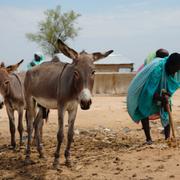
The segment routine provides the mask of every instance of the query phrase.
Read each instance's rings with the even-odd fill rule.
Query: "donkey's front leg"
[[[16,147],[15,134],[16,129],[15,124],[14,112],[13,109],[9,108],[11,107],[6,106],[6,108],[9,120],[9,125],[11,136],[11,144],[12,148],[15,148]]]
[[[69,165],[71,164],[70,159],[70,152],[71,144],[73,140],[74,130],[74,124],[77,112],[77,107],[77,106],[73,108],[75,109],[68,110],[68,129],[67,140],[67,144],[66,149],[64,154],[66,159],[66,165],[70,166]]]
[[[64,115],[65,111],[64,106],[60,106],[62,107],[58,107],[58,126],[57,141],[57,145],[56,149],[54,162],[53,165],[55,168],[59,168],[59,164],[60,150],[61,144],[63,140],[64,136]]]

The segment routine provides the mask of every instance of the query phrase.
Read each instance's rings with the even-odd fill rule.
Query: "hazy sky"
[[[136,64],[136,67],[140,65],[149,52],[153,51],[159,48],[167,48],[171,53],[175,51],[179,52],[180,29],[180,25],[179,21],[180,17],[180,1],[176,0],[90,0],[92,1],[84,0],[33,0],[29,1],[19,0],[0,0],[0,60],[4,60],[8,64],[13,63],[20,59],[25,59],[24,67],[32,59],[33,53],[41,49],[35,44],[26,39],[25,34],[29,32],[36,32],[38,22],[43,19],[43,12],[47,9],[55,8],[57,5],[61,5],[63,13],[72,10],[82,15],[77,21],[77,25],[83,29],[79,32],[79,36],[69,43],[69,45],[78,51],[84,49],[89,52],[98,51],[103,51],[113,49],[115,54],[121,54],[128,58]]]

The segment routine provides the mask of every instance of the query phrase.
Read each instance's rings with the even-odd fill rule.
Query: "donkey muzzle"
[[[92,104],[91,97],[91,92],[88,88],[84,88],[80,93],[79,97],[79,101],[80,103],[81,109],[85,110],[89,109],[91,104]]]
[[[2,109],[4,104],[4,98],[0,92],[0,109]]]
[[[80,106],[82,110],[87,110],[91,107],[90,106],[92,103],[91,98],[90,100],[86,101],[88,100],[84,101],[86,100],[81,100],[80,102]]]
[[[0,102],[0,109],[2,109],[4,104],[4,102]]]

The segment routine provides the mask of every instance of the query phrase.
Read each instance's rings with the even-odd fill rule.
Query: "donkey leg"
[[[38,114],[37,112],[35,118],[34,116],[33,128],[36,129],[38,128],[38,124],[41,117],[42,119],[42,113],[41,108],[38,108]],[[34,134],[32,143],[33,145],[37,145],[36,140],[36,131],[34,131]]]
[[[46,122],[48,120],[49,110],[42,106],[40,106],[42,114],[42,119],[45,119],[46,119]],[[41,128],[40,126],[40,132],[41,142],[42,144],[43,130],[44,120],[43,120],[41,124],[40,123]]]
[[[26,119],[28,119],[27,114],[27,109],[25,112],[25,115],[26,127],[25,131],[27,131],[28,124],[28,120]]]
[[[70,165],[71,164],[70,159],[70,152],[71,144],[73,140],[74,130],[74,124],[77,112],[77,106],[75,109],[68,111],[68,116],[69,114],[68,121],[68,128],[67,141],[67,145],[64,153],[66,160],[66,165]]]
[[[53,165],[55,168],[58,168],[59,164],[60,150],[61,144],[63,140],[64,136],[64,114],[65,112],[64,107],[59,107],[58,110],[58,126],[57,141],[57,145],[56,149],[54,162]]]
[[[45,157],[44,154],[43,149],[43,145],[42,141],[43,131],[42,133],[43,129],[44,120],[45,119],[41,118],[38,125],[38,130],[39,144],[38,148],[39,150],[40,158],[44,158]]]
[[[37,105],[38,107],[38,112],[35,118],[33,125],[34,128],[36,124],[38,124],[40,119],[44,119],[45,118],[44,115],[46,112],[46,108],[45,108],[39,104]],[[42,144],[42,138],[43,134],[42,136],[43,132],[43,127],[44,121],[41,121],[43,122],[39,124],[40,126],[39,130],[40,128],[40,139],[41,137],[40,141]],[[33,141],[36,142],[35,136],[36,136],[34,132],[34,137]]]
[[[18,113],[18,129],[20,137],[20,146],[24,145],[23,144],[23,129],[24,131],[23,126],[23,121],[22,123],[23,117],[23,108],[21,108]]]
[[[42,121],[39,126],[41,127],[39,127],[40,133],[40,142],[43,143],[43,131],[44,119],[42,119]]]
[[[28,100],[30,99],[26,100],[27,104],[27,126],[28,138],[27,145],[26,154],[26,158],[27,160],[30,159],[30,152],[31,154],[30,150],[31,151],[30,149],[32,137],[33,127],[33,119],[35,115],[34,114],[35,110],[34,112],[35,105],[33,99]]]
[[[14,111],[9,107],[6,108],[9,119],[9,125],[11,136],[11,145],[14,149],[16,146],[15,135],[16,127],[15,129],[15,124]]]
[[[35,134],[35,140],[37,148],[37,150],[39,153],[39,157],[42,158],[44,157],[42,144],[41,143],[40,130],[42,126],[43,123],[42,112],[40,108],[39,111],[34,122]]]

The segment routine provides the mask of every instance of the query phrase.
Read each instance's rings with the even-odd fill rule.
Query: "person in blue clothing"
[[[35,53],[34,54],[34,59],[29,63],[27,67],[29,68],[27,69],[30,69],[35,66],[41,64],[43,62],[44,62],[45,59],[43,54],[41,52],[37,52]]]
[[[167,56],[169,56],[169,52],[165,49],[161,48],[159,49],[155,52],[150,53],[146,58],[144,61],[144,66],[145,66],[150,63],[156,58],[163,58]]]
[[[165,139],[168,139],[170,135],[170,128],[168,115],[167,111],[165,107],[166,103],[170,103],[162,96],[162,91],[166,91],[169,96],[172,96],[176,90],[180,87],[180,54],[176,53],[171,54],[171,55],[160,60],[157,58],[143,68],[135,77],[132,81],[128,89],[127,106],[128,112],[132,119],[137,123],[141,121],[146,138],[147,145],[152,143],[152,139],[150,134],[149,119],[148,117],[153,114],[160,113],[161,122],[164,128]]]
[[[137,72],[138,72],[142,69],[148,64],[149,64],[156,58],[163,58],[167,56],[169,56],[169,52],[165,49],[161,48],[159,49],[154,52],[149,53],[145,60],[144,59],[144,63],[138,68]]]

